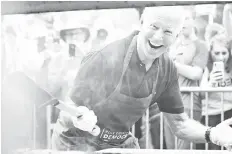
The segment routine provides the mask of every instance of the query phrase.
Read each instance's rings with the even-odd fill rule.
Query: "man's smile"
[[[158,49],[164,46],[162,45],[153,45],[150,41],[149,39],[148,42],[148,43],[150,47],[154,49]]]

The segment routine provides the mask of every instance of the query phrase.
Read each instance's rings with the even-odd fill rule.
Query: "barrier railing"
[[[209,88],[191,87],[181,87],[180,90],[181,92],[190,93],[191,101],[190,110],[191,110],[190,114],[190,118],[193,119],[193,97],[194,92],[200,92],[205,93],[205,101],[206,105],[205,116],[205,125],[208,126],[208,119],[209,121],[208,114],[208,109],[209,97],[208,93],[211,92],[220,92],[221,94],[221,121],[224,121],[224,92],[232,92],[232,87],[225,87]],[[162,111],[160,114],[160,149],[163,149],[164,131],[164,119]],[[145,145],[147,150],[149,147],[149,143],[148,145],[150,129],[149,124],[149,109],[146,113],[146,118],[145,123],[146,121],[146,126],[145,131],[146,137],[145,141],[146,141]],[[177,149],[177,136],[175,139],[175,149]],[[208,150],[208,145],[206,142],[205,146],[205,150]],[[191,143],[190,148],[192,151],[193,147],[193,143]],[[221,147],[221,150],[223,150],[223,147]],[[134,129],[135,128],[131,129],[134,130]],[[134,133],[133,131],[132,133]],[[231,94],[232,96],[232,93]]]
[[[223,106],[224,102],[224,92],[232,92],[232,87],[225,87],[209,88],[191,87],[181,87],[180,90],[182,92],[189,92],[191,97],[191,104],[190,108],[191,108],[190,118],[193,119],[193,93],[196,92],[204,92],[205,94],[206,110],[205,121],[205,125],[208,126],[208,93],[211,92],[221,92],[221,121],[225,120],[224,119],[224,110]],[[160,149],[164,149],[163,140],[164,142],[164,117],[162,111],[160,114]],[[150,128],[149,123],[149,110],[147,110],[146,113],[145,118],[146,116],[145,123],[146,121],[145,128],[146,129],[145,136],[146,134],[145,145],[146,149],[150,148],[149,147],[149,143],[148,145],[149,139]],[[50,148],[50,141],[51,131],[53,124],[49,123],[51,124],[48,127],[48,148]],[[175,140],[175,149],[177,149],[177,137]],[[132,130],[133,135],[135,133],[135,129],[133,125]],[[48,114],[48,116],[47,120],[51,120],[50,119],[51,114]],[[192,151],[193,147],[193,143],[192,142],[190,148]],[[208,150],[208,144],[206,143],[205,149]],[[52,109],[50,108],[49,108],[47,114]],[[223,149],[223,148],[224,147],[220,148]],[[231,94],[232,96],[232,93]]]

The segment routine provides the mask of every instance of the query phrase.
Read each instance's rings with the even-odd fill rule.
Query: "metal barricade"
[[[209,88],[191,87],[181,87],[180,90],[182,92],[190,93],[191,99],[191,103],[190,107],[191,111],[190,114],[190,118],[193,119],[193,100],[194,92],[201,92],[205,93],[206,110],[205,111],[206,115],[205,116],[205,125],[208,126],[209,126],[208,122],[209,120],[208,109],[209,97],[208,93],[211,92],[220,92],[221,94],[221,121],[224,121],[224,92],[232,92],[232,87],[225,87]],[[163,149],[164,131],[164,119],[163,114],[161,111],[160,118],[160,149]],[[148,124],[146,124],[146,140],[144,141],[148,142],[149,132],[150,132],[149,124],[149,110],[145,113],[148,114],[146,117],[147,118],[146,121]],[[175,137],[175,149],[177,149],[177,137]],[[208,150],[208,145],[209,144],[205,143],[205,150]],[[192,151],[193,149],[193,143],[191,143],[190,148]],[[146,148],[148,148],[148,143],[146,143]],[[221,147],[221,150],[223,150],[223,147]]]
[[[206,111],[205,121],[205,125],[208,126],[208,97],[209,99],[208,93],[211,92],[221,92],[221,121],[225,120],[224,119],[224,110],[223,106],[224,102],[224,92],[232,92],[232,88],[230,87],[225,87],[209,88],[191,87],[181,87],[180,90],[182,92],[189,92],[191,97],[191,104],[190,109],[191,107],[190,117],[192,120],[193,116],[193,98],[194,92],[203,92],[205,93]],[[160,149],[164,149],[163,140],[164,142],[164,119],[162,111],[160,114]],[[146,123],[145,127],[146,131],[145,133],[146,137],[145,141],[146,149],[150,148],[148,146],[150,129],[149,120],[149,110],[147,110],[146,113],[146,120],[145,118]],[[50,131],[51,133],[52,125],[54,125],[50,123],[50,124],[48,127],[48,148],[50,148],[50,141],[49,137],[51,136]],[[135,134],[135,126],[133,126],[132,129],[132,133]],[[175,149],[177,149],[177,137],[175,140]],[[46,114],[48,115],[47,121],[48,119],[48,124],[50,119],[50,114]],[[192,151],[193,147],[193,143],[191,143],[190,148]],[[208,144],[206,143],[205,149],[208,150]],[[48,108],[48,113],[50,112],[51,108]],[[224,147],[220,148],[223,149],[223,148]]]

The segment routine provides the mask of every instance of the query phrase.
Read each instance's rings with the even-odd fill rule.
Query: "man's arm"
[[[71,89],[69,97],[65,98],[64,102],[68,105],[72,106],[74,108],[78,107],[82,107],[82,109],[84,105],[87,109],[91,110],[91,103],[93,103],[93,101],[97,101],[97,96],[98,98],[97,92],[100,88],[100,87],[104,88],[103,85],[104,78],[101,76],[104,76],[104,71],[102,55],[100,53],[91,58],[90,61],[83,65],[80,69],[75,79],[73,88]],[[63,112],[61,110],[59,117],[59,123],[63,126],[59,128],[61,132],[73,127],[74,127],[72,117],[69,113]]]
[[[88,105],[90,105],[92,101],[96,101],[99,100],[98,92],[101,88],[104,88],[104,67],[105,69],[103,62],[104,64],[104,60],[102,57],[101,53],[99,52],[88,60],[88,62],[83,64],[78,73],[75,79],[73,88],[71,90],[69,95],[72,101],[78,106],[82,105],[87,107],[90,108],[92,107]]]
[[[186,113],[176,114],[164,113],[165,118],[167,119],[172,130],[175,135],[180,138],[184,140],[187,140],[191,142],[198,143],[206,143],[206,134],[208,134],[208,141],[209,141],[217,145],[226,147],[227,149],[231,151],[232,149],[232,128],[229,126],[232,125],[232,118],[226,120],[222,122],[215,127],[210,128],[205,126],[194,120],[189,119]],[[208,128],[210,133],[206,133]]]
[[[181,96],[178,81],[176,65],[174,65],[172,61],[168,61],[170,62],[170,68],[168,82],[166,90],[165,90],[157,101],[158,104],[161,112],[163,112],[163,113],[174,133],[179,137],[186,140],[193,140],[197,142],[205,142],[204,136],[206,129],[208,128],[195,121],[189,119],[188,115],[184,112],[184,107]]]
[[[202,68],[201,68],[197,66],[192,66],[184,64],[182,64],[178,62],[174,62],[178,71],[179,74],[189,79],[194,80],[200,80],[202,76],[203,72]]]
[[[205,133],[208,128],[208,127],[205,126],[194,120],[191,120],[186,113],[175,114],[167,113],[163,113],[163,114],[168,121],[170,126],[171,127],[174,134],[179,138],[190,141],[196,143],[204,143],[206,142],[205,137]]]
[[[232,25],[232,14],[231,16],[232,12],[232,4],[227,4],[224,6],[223,15],[223,25],[225,28],[229,36],[232,36],[232,27],[231,29]]]
[[[197,142],[204,143],[205,141],[204,136],[207,129],[207,128],[202,125],[196,121],[190,120],[186,113],[184,113],[183,104],[181,96],[178,82],[177,77],[177,70],[174,65],[171,61],[171,67],[170,76],[168,81],[169,81],[167,88],[160,97],[157,101],[158,104],[161,112],[163,112],[165,117],[168,121],[174,133],[179,137],[186,140],[193,140]]]
[[[204,67],[205,69],[208,59],[208,52],[206,44],[202,42],[198,41],[195,42],[196,49],[196,53],[194,57],[193,58],[191,65],[188,65],[180,63],[176,61],[174,62],[176,66],[178,74],[179,74],[189,79],[194,80],[200,80],[202,78]]]
[[[198,122],[190,119],[187,115],[183,110],[183,105],[181,97],[178,83],[177,78],[177,74],[176,69],[172,63],[171,61],[171,70],[168,70],[169,74],[169,78],[168,80],[169,82],[167,86],[167,89],[165,90],[157,101],[160,111],[164,113],[165,119],[166,117],[168,121],[170,126],[175,134],[180,138],[190,141],[198,143],[202,143],[206,142],[206,137],[205,139],[206,132],[208,128],[204,126]],[[232,125],[232,118],[228,119],[230,120],[224,121],[215,127],[212,128],[209,132],[210,132],[208,136],[210,141],[215,144],[220,145],[226,146],[228,150],[232,148],[232,128],[228,125]]]

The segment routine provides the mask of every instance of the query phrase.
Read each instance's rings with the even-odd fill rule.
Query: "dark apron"
[[[92,108],[98,118],[98,122],[97,124],[101,129],[101,134],[97,137],[92,137],[89,133],[78,130],[79,133],[75,132],[75,136],[80,136],[81,142],[86,142],[83,144],[94,145],[94,150],[98,150],[108,148],[115,148],[115,146],[118,148],[136,148],[138,146],[137,139],[134,138],[131,133],[129,133],[130,129],[136,121],[138,121],[144,114],[147,108],[148,109],[153,97],[156,93],[156,87],[158,79],[159,69],[158,64],[158,72],[156,78],[154,83],[153,81],[153,86],[152,93],[148,97],[140,98],[136,98],[125,95],[120,93],[120,89],[122,84],[123,77],[128,67],[133,51],[138,51],[135,50],[136,44],[136,37],[134,37],[130,45],[124,61],[123,71],[118,84],[114,91],[109,97],[104,99],[99,103]],[[131,143],[137,146],[121,146],[126,143],[130,145]],[[80,142],[75,137],[71,140],[75,140],[73,144]],[[100,148],[96,148],[96,143],[99,147],[100,144]],[[62,140],[67,144],[67,138],[66,141]],[[128,139],[131,142],[127,143]],[[131,141],[131,137],[133,138]],[[90,147],[86,148],[89,149]]]

